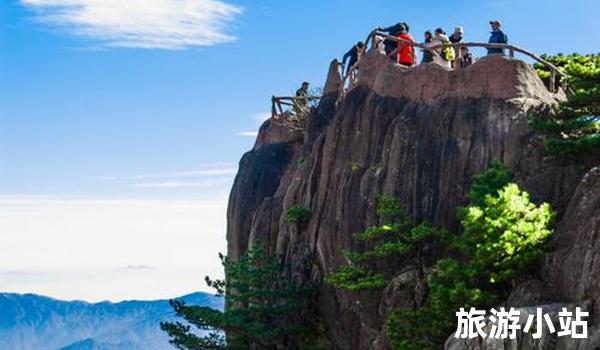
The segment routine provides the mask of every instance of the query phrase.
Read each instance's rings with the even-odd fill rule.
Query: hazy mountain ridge
[[[165,334],[159,328],[160,322],[174,319],[174,314],[167,300],[143,301],[125,301],[117,303],[107,302],[91,303],[80,301],[63,301],[47,297],[31,294],[0,293],[0,350],[103,350],[172,349]],[[187,295],[180,298],[190,304],[207,306],[223,310],[223,298],[200,292]]]

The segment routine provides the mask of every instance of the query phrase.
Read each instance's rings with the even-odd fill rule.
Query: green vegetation
[[[475,175],[469,190],[470,205],[476,205],[480,206],[484,204],[487,196],[490,195],[494,195],[512,180],[512,175],[507,167],[501,161],[494,160],[490,164],[487,170],[482,173]]]
[[[205,282],[217,291],[217,295],[227,295],[227,309],[223,312],[206,307],[184,305],[182,301],[172,300],[171,304],[179,317],[183,318],[186,322],[164,323],[160,326],[171,338],[170,342],[179,349],[210,350],[243,350],[257,348],[268,350],[285,348],[290,349],[317,349],[315,343],[318,338],[315,334],[309,307],[316,290],[312,285],[291,283],[287,277],[280,257],[269,255],[263,246],[257,245],[235,261],[220,255],[228,280],[213,280],[207,277]],[[209,332],[207,336],[199,336],[190,327]]]
[[[450,256],[439,260],[434,271],[429,278],[429,301],[417,310],[401,310],[395,311],[389,322],[388,334],[396,349],[438,349],[456,326],[455,312],[461,307],[471,307],[488,308],[500,301],[505,300],[515,279],[524,274],[527,270],[542,254],[545,241],[551,234],[550,226],[554,215],[549,205],[545,203],[539,206],[531,203],[529,196],[514,183],[509,182],[511,178],[509,171],[499,163],[492,163],[490,169],[475,178],[470,191],[471,204],[459,213],[464,232],[448,240]]]
[[[358,291],[382,288],[386,286],[396,271],[392,268],[388,271],[379,271],[377,267],[379,262],[385,259],[408,259],[417,260],[421,265],[425,263],[423,255],[426,246],[430,245],[441,235],[441,231],[425,223],[416,224],[405,212],[396,198],[381,195],[378,199],[377,215],[384,224],[367,228],[364,232],[357,233],[353,237],[357,240],[364,243],[368,248],[360,252],[353,251],[344,253],[350,264],[341,267],[339,271],[328,276],[325,281],[335,287],[351,291]]]
[[[290,224],[297,224],[301,225],[307,222],[311,215],[311,211],[298,204],[296,204],[289,209],[287,213],[287,222]]]
[[[562,69],[569,76],[562,83],[567,86],[567,101],[560,104],[556,110],[547,118],[534,118],[532,122],[534,126],[547,132],[550,137],[547,142],[548,149],[551,154],[560,155],[576,154],[600,146],[600,55],[585,55],[574,54],[570,55],[542,56],[548,61]],[[540,64],[536,64],[535,68],[541,78],[547,81],[550,77],[550,71]]]
[[[429,292],[427,303],[414,309],[393,311],[388,321],[388,335],[394,349],[440,349],[445,340],[456,328],[455,312],[461,307],[489,308],[499,301],[505,300],[515,279],[525,274],[542,254],[545,242],[552,232],[550,228],[554,214],[548,204],[534,205],[527,194],[511,181],[511,174],[505,166],[498,162],[493,162],[487,171],[475,177],[469,193],[471,203],[458,212],[464,229],[462,234],[450,235],[427,224],[415,224],[401,212],[396,200],[384,196],[379,200],[378,214],[390,224],[370,228],[354,237],[361,241],[376,242],[363,251],[346,253],[351,262],[338,272],[330,275],[327,281],[337,287],[352,291],[385,287],[394,276],[394,271],[382,271],[376,263],[393,254],[395,259],[410,257],[422,266],[427,266],[428,262],[420,259],[420,250],[425,242],[434,247],[445,247],[446,253],[434,263],[432,269],[426,269]]]

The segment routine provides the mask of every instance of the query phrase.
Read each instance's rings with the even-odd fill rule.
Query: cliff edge
[[[467,192],[474,175],[485,170],[492,160],[500,160],[510,168],[518,184],[532,195],[534,202],[548,201],[558,213],[558,222],[552,243],[553,249],[545,258],[540,273],[515,288],[510,303],[520,306],[548,303],[586,303],[594,315],[600,298],[600,179],[600,154],[588,154],[577,159],[549,157],[545,152],[544,137],[528,124],[529,115],[546,112],[561,96],[550,94],[529,64],[509,57],[491,57],[483,59],[463,70],[452,71],[431,63],[408,69],[398,66],[377,52],[370,52],[362,59],[358,83],[338,100],[341,81],[336,66],[332,64],[320,105],[310,118],[305,135],[300,137],[268,121],[261,127],[255,147],[243,156],[229,200],[227,236],[229,255],[235,259],[259,239],[272,252],[280,252],[292,267],[295,279],[320,281],[346,261],[342,252],[360,246],[351,236],[376,223],[375,200],[382,193],[399,198],[411,216],[454,230],[458,228],[455,207],[467,204]],[[423,298],[423,279],[407,265],[384,291],[353,294],[323,286],[319,299],[319,311],[327,326],[328,336],[336,349],[389,349],[384,328],[391,307],[409,307]],[[298,203],[313,213],[307,224],[300,228],[286,222],[287,210]],[[452,348],[484,348],[485,344],[448,344]],[[577,349],[593,349],[589,342],[575,344]],[[496,344],[487,349],[508,349],[510,345]],[[316,260],[316,268],[307,269],[307,260]]]

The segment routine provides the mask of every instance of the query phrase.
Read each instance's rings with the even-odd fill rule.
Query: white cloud
[[[203,188],[212,187],[224,184],[229,183],[230,178],[220,178],[218,179],[213,179],[202,181],[168,181],[152,182],[138,183],[134,184],[134,188]]]
[[[107,200],[52,197],[0,196],[0,285],[3,292],[36,293],[64,299],[83,299],[88,301],[169,298],[207,288],[203,281],[205,275],[222,277],[222,268],[217,256],[218,252],[225,253],[226,197],[210,200],[159,200],[115,199]]]
[[[208,46],[232,41],[236,39],[228,28],[242,11],[240,7],[216,0],[21,0],[21,4],[36,11],[36,18],[40,21],[65,29],[76,35],[90,38],[99,41],[100,45],[110,47],[150,48],[157,49],[181,49],[198,46]]]
[[[109,181],[130,180],[161,179],[183,178],[192,177],[204,177],[227,176],[233,177],[237,172],[237,167],[235,164],[227,163],[217,163],[213,164],[208,164],[199,166],[198,169],[182,171],[178,171],[159,173],[140,174],[131,176],[104,176],[93,178],[97,180]]]
[[[238,132],[239,137],[240,136],[249,137],[256,137],[258,135],[258,131],[241,131],[243,132]]]

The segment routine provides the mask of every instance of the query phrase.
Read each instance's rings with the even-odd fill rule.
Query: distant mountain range
[[[32,294],[24,294],[0,293],[0,349],[5,350],[153,350],[174,349],[168,342],[168,337],[160,328],[160,322],[175,319],[175,315],[167,300],[145,301],[127,301],[116,303],[107,302],[91,303],[80,301],[63,301]],[[207,306],[217,309],[223,310],[223,299],[206,293],[194,293],[178,298],[189,304]]]

